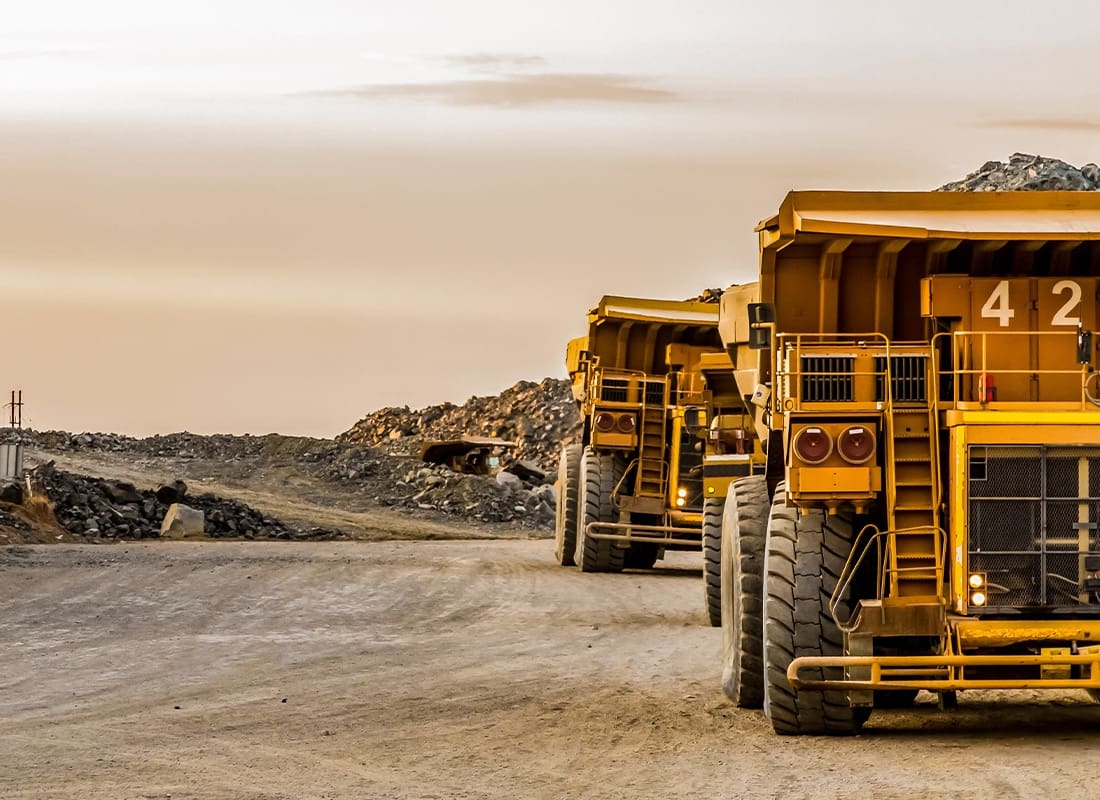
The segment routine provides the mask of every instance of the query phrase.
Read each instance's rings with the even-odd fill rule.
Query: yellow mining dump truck
[[[588,334],[568,343],[566,362],[583,422],[583,442],[563,448],[559,469],[559,489],[556,528],[556,558],[562,566],[578,565],[583,571],[618,571],[625,568],[650,568],[666,549],[700,549],[703,496],[702,452],[706,421],[706,393],[699,360],[709,354],[725,355],[717,332],[718,304],[714,302],[660,300],[607,296],[588,315]]]
[[[1100,382],[1094,333],[1100,320],[1100,195],[1088,193],[872,193],[798,192],[787,195],[777,215],[760,223],[760,302],[737,309],[731,293],[723,299],[738,324],[723,331],[727,347],[759,347],[753,409],[767,449],[767,475],[740,479],[731,484],[722,534],[723,687],[739,706],[762,706],[780,734],[848,734],[856,731],[874,708],[907,703],[923,688],[950,702],[959,689],[1075,688],[1100,694]]]

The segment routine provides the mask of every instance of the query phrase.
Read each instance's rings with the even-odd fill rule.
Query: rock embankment
[[[369,414],[336,438],[341,443],[376,446],[395,454],[415,456],[424,440],[457,438],[468,435],[495,437],[516,442],[517,447],[513,455],[517,461],[533,461],[547,471],[555,471],[561,445],[580,440],[581,422],[568,380],[547,378],[539,382],[521,381],[497,395],[473,397],[461,405],[446,403],[413,410],[408,407],[387,407]]]
[[[479,525],[505,524],[532,531],[552,530],[556,497],[551,483],[555,474],[543,475],[516,463],[497,476],[461,475],[444,466],[426,464],[417,457],[391,453],[381,448],[305,437],[230,435],[203,436],[185,432],[144,438],[98,433],[39,432],[24,430],[18,434],[34,458],[40,461],[70,453],[124,456],[149,475],[149,484],[182,474],[189,481],[221,476],[236,484],[251,477],[283,471],[292,473],[296,478],[328,489],[322,493],[332,507],[348,510],[378,507],[400,510],[414,517]],[[254,532],[265,523],[253,520],[246,526]],[[188,503],[199,507],[195,498],[189,495]],[[209,516],[218,525],[217,513]],[[93,515],[98,523],[100,509]]]
[[[177,480],[153,490],[140,490],[130,483],[70,473],[56,468],[51,461],[30,471],[30,483],[36,494],[46,497],[51,502],[57,522],[68,532],[90,540],[142,539],[160,537],[163,520],[171,504],[182,503],[204,513],[204,535],[214,538],[277,539],[300,540],[349,538],[340,530],[319,527],[305,528],[292,526],[238,501],[206,493],[190,495],[184,482]]]

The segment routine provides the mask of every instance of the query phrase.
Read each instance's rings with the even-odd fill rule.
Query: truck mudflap
[[[665,546],[701,547],[701,527],[666,526],[608,522],[590,522],[585,529],[585,535],[598,540],[609,540],[623,544],[638,543],[650,543]]]
[[[1100,645],[1076,649],[1068,647],[1046,648],[1038,654],[992,655],[881,656],[799,657],[790,663],[786,676],[794,689],[811,691],[832,690],[866,691],[903,690],[926,690],[934,692],[973,689],[1085,689],[1100,690]],[[804,679],[799,676],[802,671],[840,667],[848,677],[834,680]],[[967,677],[967,669],[987,674],[1001,670],[1017,675],[1012,677]],[[1021,671],[1031,671],[1031,676],[1018,676]]]

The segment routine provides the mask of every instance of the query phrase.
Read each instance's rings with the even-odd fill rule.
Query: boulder
[[[168,505],[181,502],[186,494],[188,487],[184,481],[178,479],[169,483],[163,484],[156,489],[155,494],[157,500],[162,503]]]
[[[161,527],[161,538],[178,539],[192,537],[200,537],[204,535],[205,517],[204,512],[179,503],[174,503],[169,506]]]
[[[143,499],[142,495],[133,484],[124,482],[114,482],[104,481],[102,487],[104,492],[113,502],[124,505],[141,503]]]
[[[524,481],[537,484],[545,482],[547,475],[546,471],[540,467],[537,463],[528,460],[514,462],[504,469]]]

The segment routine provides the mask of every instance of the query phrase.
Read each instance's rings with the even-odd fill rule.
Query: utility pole
[[[10,411],[9,416],[9,425],[13,430],[21,428],[22,422],[22,411],[23,403],[21,390],[11,390],[11,402],[7,404]]]

